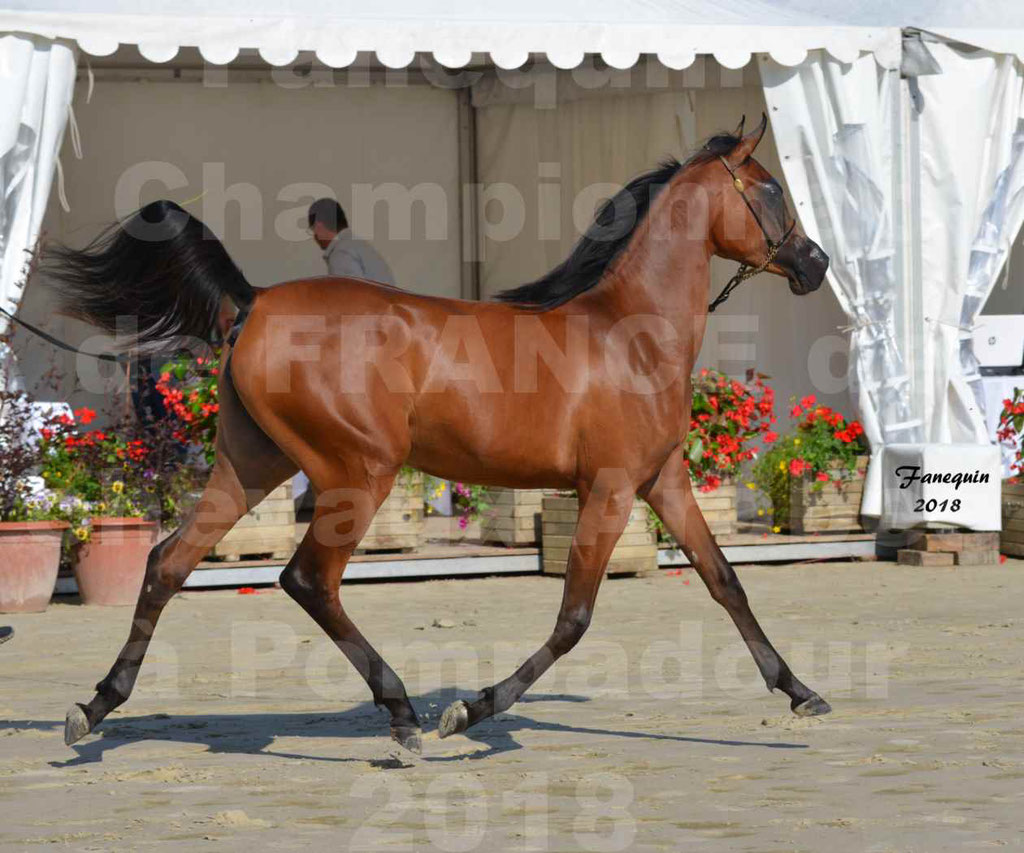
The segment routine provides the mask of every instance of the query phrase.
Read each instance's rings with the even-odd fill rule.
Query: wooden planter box
[[[704,493],[694,486],[693,493],[710,530],[714,536],[736,534],[738,526],[737,485],[734,480],[725,480],[715,491]]]
[[[1002,522],[999,543],[1000,552],[1007,555],[1018,557],[1024,557],[1024,483],[1012,484],[1004,481],[1002,485]]]
[[[295,534],[295,516],[291,483],[287,482],[275,489],[256,507],[240,519],[227,535],[214,547],[209,556],[213,558],[235,561],[247,557],[269,554],[273,559],[289,559],[296,549]]]
[[[401,475],[396,479],[393,489],[379,509],[356,550],[362,551],[411,550],[423,545],[424,537],[424,479],[422,473],[417,472],[409,476]]]
[[[814,481],[812,477],[793,478],[791,482],[789,524],[782,527],[795,534],[822,532],[861,531],[859,517],[868,457],[859,456],[852,478],[843,480],[840,486],[835,486],[831,480],[850,477],[850,472],[838,465],[828,470],[830,481],[819,490],[813,489]]]
[[[545,490],[539,489],[518,490],[503,488],[493,488],[486,491],[484,499],[490,505],[480,518],[481,539],[484,543],[516,547],[534,546],[540,543],[542,502]]]
[[[542,500],[542,571],[548,574],[565,575],[571,542],[578,521],[578,498],[572,497],[545,495]],[[648,528],[647,504],[637,498],[632,508],[627,526],[611,556],[606,570],[607,574],[646,574],[657,570],[657,545],[655,533]]]

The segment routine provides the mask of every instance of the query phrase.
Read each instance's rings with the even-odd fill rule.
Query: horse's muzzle
[[[829,263],[829,258],[817,244],[802,236],[795,238],[798,242],[794,252],[794,257],[789,278],[789,285],[792,292],[797,295],[803,295],[817,290],[823,282]]]

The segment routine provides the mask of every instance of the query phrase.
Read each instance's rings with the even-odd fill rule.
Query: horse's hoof
[[[791,707],[793,712],[798,716],[805,717],[820,716],[831,712],[831,705],[815,693],[811,697],[799,703],[793,703]]]
[[[444,738],[450,735],[462,732],[469,728],[469,709],[467,703],[461,700],[457,700],[446,708],[442,715],[438,728],[439,737]]]
[[[77,703],[68,710],[66,717],[64,737],[65,744],[69,746],[75,743],[91,731],[91,727],[83,707]]]
[[[416,754],[422,754],[422,732],[419,727],[405,726],[392,726],[390,730],[392,739],[405,748]]]

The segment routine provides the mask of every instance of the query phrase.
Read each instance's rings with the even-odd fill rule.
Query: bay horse
[[[447,737],[511,707],[556,660],[576,646],[589,626],[604,569],[638,494],[652,507],[740,632],[770,690],[781,689],[797,715],[824,715],[830,705],[796,677],[759,627],[735,572],[710,533],[692,494],[683,447],[690,423],[691,373],[705,331],[712,254],[782,276],[798,296],[819,288],[829,260],[817,245],[795,231],[779,185],[752,156],[768,122],[765,116],[755,131],[718,134],[683,164],[673,160],[635,179],[603,205],[567,260],[545,276],[486,303],[427,297],[360,280],[317,277],[254,290],[206,226],[171,202],[153,202],[82,250],[56,248],[45,267],[60,289],[64,310],[113,331],[124,314],[136,318],[140,343],[189,335],[209,341],[225,296],[241,310],[220,358],[217,457],[204,493],[187,521],[152,550],[127,642],[90,702],[70,707],[64,740],[75,743],[129,697],[161,611],[206,553],[259,500],[301,468],[318,494],[312,524],[279,578],[281,586],[337,644],[368,684],[374,703],[390,712],[390,735],[405,748],[421,751],[421,726],[401,680],[347,616],[339,591],[346,564],[404,464],[446,479],[505,487],[575,489],[581,503],[558,615],[548,640],[509,677],[481,691],[476,701],[451,703],[440,718],[439,736]]]

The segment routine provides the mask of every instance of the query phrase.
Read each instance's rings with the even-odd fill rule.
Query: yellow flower
[[[81,541],[84,541],[88,536],[88,532],[86,528],[82,527],[77,527],[74,532],[75,537]]]
[[[757,489],[756,488],[756,484],[753,482],[748,482],[747,484],[746,482],[746,487],[751,490]]]
[[[794,438],[793,442],[794,446],[797,446],[801,444],[801,439],[799,438]]]
[[[758,509],[756,514],[760,517],[763,517],[765,513],[764,509]]]
[[[121,494],[124,490],[124,483],[121,481],[114,481],[111,486],[112,491],[116,494]]]
[[[783,472],[786,470],[786,466],[784,462],[780,462],[778,467],[778,471],[779,470]]]
[[[772,532],[777,534],[781,532],[781,527],[776,525],[777,526],[773,526],[772,531]]]
[[[101,503],[97,504],[96,509],[101,513],[106,511],[106,504],[103,502],[99,502]]]

